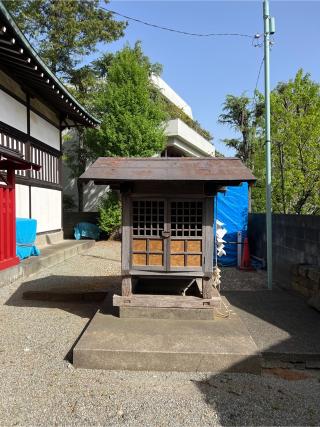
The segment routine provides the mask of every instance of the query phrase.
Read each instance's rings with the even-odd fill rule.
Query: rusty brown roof
[[[254,182],[255,178],[249,169],[238,158],[194,158],[190,157],[168,158],[131,158],[109,157],[100,157],[82,174],[80,178],[86,181],[93,180],[98,184],[108,184],[131,181],[193,181],[216,182],[225,185],[236,185],[241,182]]]

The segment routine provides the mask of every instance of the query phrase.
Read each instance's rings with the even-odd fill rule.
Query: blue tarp
[[[17,256],[21,259],[27,258],[33,255],[40,255],[39,249],[34,245],[36,238],[37,221],[35,219],[23,218],[16,218],[16,252]]]
[[[99,240],[100,236],[100,230],[98,226],[94,224],[83,222],[82,223],[78,223],[74,228],[74,236],[76,240],[80,240],[82,238],[90,238],[95,240]]]
[[[227,229],[227,233],[224,237],[225,242],[237,242],[237,232],[242,231],[242,240],[247,234],[248,212],[248,184],[243,182],[241,186],[235,187],[227,187],[227,191],[224,193],[218,193],[216,204],[216,218],[224,224],[223,227]],[[218,258],[218,263],[224,266],[233,266],[237,265],[237,244],[233,243],[226,243],[225,246],[226,255]]]

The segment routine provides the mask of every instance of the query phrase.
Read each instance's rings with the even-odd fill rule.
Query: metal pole
[[[267,248],[267,279],[268,289],[272,290],[272,197],[271,155],[271,136],[270,113],[270,45],[270,25],[269,4],[269,0],[264,0],[263,4],[264,26],[264,65],[265,87],[265,136],[266,158],[266,226]]]

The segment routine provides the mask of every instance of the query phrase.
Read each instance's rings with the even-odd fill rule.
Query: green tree
[[[272,199],[274,212],[302,214],[320,214],[320,85],[312,80],[309,74],[299,70],[294,79],[278,84],[271,94],[271,103],[272,113],[271,117],[272,135],[273,194]]]
[[[224,139],[223,141],[227,146],[236,149],[236,156],[240,158],[246,165],[252,167],[254,163],[253,158],[255,148],[257,133],[261,127],[261,120],[263,113],[263,109],[262,100],[260,94],[255,93],[256,102],[252,103],[251,99],[243,94],[241,96],[227,95],[223,107],[223,112],[219,117],[218,122],[227,125],[237,133],[241,135],[239,138]]]
[[[106,196],[101,199],[99,205],[99,222],[98,222],[100,229],[106,232],[109,237],[111,234],[121,226],[121,204],[117,194],[113,192],[109,192]]]
[[[159,91],[154,87],[150,80],[150,76],[157,66],[152,65],[148,59],[143,53],[139,42],[133,48],[126,46],[114,56],[105,76],[96,88],[93,110],[95,115],[101,119],[101,124],[99,128],[86,131],[86,143],[90,149],[93,160],[100,156],[151,156],[161,151],[165,145],[165,137],[163,124],[167,117],[165,106]]]
[[[54,73],[67,80],[71,78],[84,57],[96,51],[98,42],[109,42],[119,39],[123,34],[127,23],[114,20],[111,13],[104,10],[99,7],[100,0],[5,0],[5,5],[12,14],[23,32],[30,39],[42,58]]]

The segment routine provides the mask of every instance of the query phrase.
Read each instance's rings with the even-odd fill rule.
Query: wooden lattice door
[[[171,200],[132,200],[132,254],[131,263],[133,268],[154,270],[159,271],[193,271],[202,269],[203,239],[203,200],[181,200],[177,201]]]
[[[164,270],[166,265],[165,254],[165,248],[166,244],[165,239],[165,234],[166,204],[165,200],[134,200],[132,203],[133,226],[132,231],[132,267],[149,268],[159,270]]]
[[[177,270],[202,270],[203,234],[203,201],[199,200],[182,200],[180,201],[171,201],[169,205],[170,225],[170,236],[168,252],[169,269],[172,271]]]

